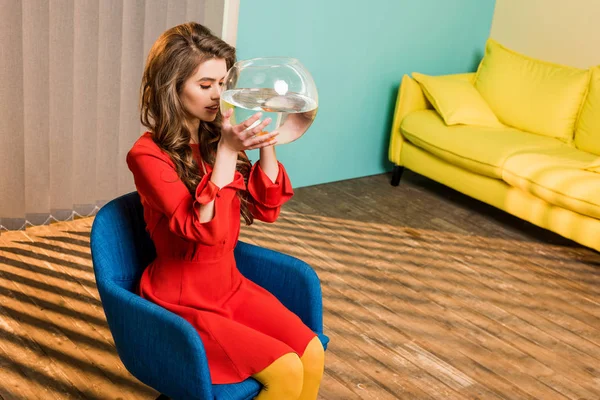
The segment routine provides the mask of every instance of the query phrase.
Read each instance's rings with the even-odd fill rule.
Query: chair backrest
[[[102,297],[103,286],[107,283],[111,282],[131,292],[135,290],[135,286],[139,280],[145,268],[156,256],[155,248],[153,243],[145,229],[146,225],[143,216],[143,209],[138,192],[132,192],[115,199],[103,206],[97,214],[92,227],[90,240],[94,271],[98,288]]]

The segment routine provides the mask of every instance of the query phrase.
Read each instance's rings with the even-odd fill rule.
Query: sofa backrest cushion
[[[591,80],[587,96],[582,108],[577,124],[575,136],[575,144],[577,148],[584,151],[600,155],[600,65],[591,69]]]
[[[460,124],[490,127],[503,127],[479,92],[475,88],[472,83],[463,76],[452,75],[432,76],[414,72],[413,77],[421,86],[423,91],[430,102],[443,119],[446,125],[456,125]]]
[[[577,117],[588,87],[590,71],[537,60],[508,49],[492,39],[488,39],[484,56],[479,66],[475,80],[475,86],[502,123],[519,129],[560,139],[568,143],[572,143]]]

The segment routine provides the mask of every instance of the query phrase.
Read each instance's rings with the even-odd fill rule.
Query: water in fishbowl
[[[221,111],[225,112],[229,107],[235,109],[230,120],[232,124],[240,123],[260,111],[263,115],[260,120],[270,117],[273,121],[265,127],[264,132],[271,132],[276,129],[280,132],[277,138],[277,144],[290,143],[303,135],[310,126],[315,118],[317,111],[317,104],[313,99],[293,92],[279,94],[276,90],[268,88],[244,88],[227,90],[221,94]]]

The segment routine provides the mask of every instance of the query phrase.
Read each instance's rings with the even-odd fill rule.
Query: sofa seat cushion
[[[502,177],[504,181],[513,186],[528,192],[550,203],[590,217],[600,218],[600,174],[584,170],[598,156],[566,146],[562,148],[531,151],[513,155],[507,159],[504,165]]]
[[[502,167],[506,159],[513,154],[541,149],[569,147],[557,139],[525,132],[510,127],[498,128],[465,125],[447,126],[435,110],[419,110],[411,113],[404,118],[401,125],[401,131],[405,138],[415,145],[429,152],[446,161],[476,173],[502,180]]]

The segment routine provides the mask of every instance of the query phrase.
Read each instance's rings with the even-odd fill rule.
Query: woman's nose
[[[219,85],[218,84],[212,92],[211,95],[212,99],[217,100],[219,99],[222,91],[222,87]]]

